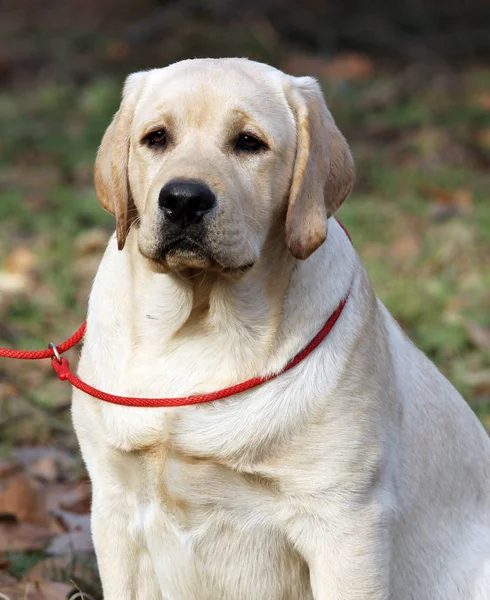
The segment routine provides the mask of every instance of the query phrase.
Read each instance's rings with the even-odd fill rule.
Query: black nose
[[[174,179],[167,183],[161,190],[159,196],[159,205],[168,219],[183,228],[189,225],[197,223],[203,218],[204,214],[212,209],[216,203],[216,197],[209,187],[201,181],[195,180]]]

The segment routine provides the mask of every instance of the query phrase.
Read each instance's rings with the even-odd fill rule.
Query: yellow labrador
[[[128,77],[120,108],[102,141],[96,164],[96,190],[102,206],[117,216],[117,235],[109,243],[91,292],[86,339],[78,373],[92,385],[115,394],[152,397],[181,396],[214,391],[256,376],[277,372],[314,337],[350,289],[350,296],[338,322],[320,346],[297,367],[264,385],[221,402],[178,408],[129,408],[107,404],[75,391],[73,419],[93,485],[93,534],[106,600],[490,600],[490,442],[479,422],[454,388],[410,342],[375,295],[354,248],[332,215],[353,188],[354,172],[350,150],[327,109],[318,83],[310,77],[294,78],[268,66],[242,59],[188,60]]]

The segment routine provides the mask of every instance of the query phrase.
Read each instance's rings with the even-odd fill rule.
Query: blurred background
[[[272,64],[292,74],[318,76],[332,112],[352,147],[358,170],[356,189],[340,212],[380,296],[407,333],[459,389],[486,426],[490,426],[490,4],[485,0],[247,0],[138,0],[0,0],[0,346],[39,348],[67,338],[83,321],[92,278],[114,223],[96,202],[92,181],[94,156],[104,130],[118,106],[122,82],[128,73],[191,57],[245,56]],[[87,522],[89,491],[69,418],[70,387],[59,383],[51,373],[49,362],[30,364],[2,360],[0,364],[0,592],[33,600],[38,589],[51,590],[53,600],[70,595],[71,578],[95,599],[100,593],[91,559]]]

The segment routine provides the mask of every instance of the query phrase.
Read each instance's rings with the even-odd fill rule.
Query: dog
[[[138,408],[112,405],[74,391],[72,418],[93,487],[92,530],[105,600],[490,600],[490,442],[483,428],[457,391],[410,341],[374,293],[368,277],[347,235],[333,216],[353,188],[354,166],[350,150],[327,108],[319,84],[311,77],[291,77],[272,67],[243,59],[193,59],[127,77],[120,107],[103,138],[96,160],[95,186],[102,207],[116,216],[116,231],[105,252],[90,294],[86,337],[77,372],[88,383],[110,393],[138,397],[178,397],[213,392],[252,378],[276,374],[313,339],[340,305],[343,309],[336,323],[318,347],[292,369],[254,388],[216,402],[171,408]]]

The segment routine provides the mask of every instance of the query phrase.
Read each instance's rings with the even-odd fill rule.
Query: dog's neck
[[[344,232],[335,221],[331,220],[327,242],[306,261],[297,261],[290,256],[284,247],[276,243],[261,254],[264,258],[239,280],[212,273],[195,273],[190,276],[157,273],[137,249],[137,231],[130,232],[124,252],[117,252],[115,241],[111,242],[100,268],[90,302],[106,308],[106,314],[89,312],[89,340],[92,332],[104,346],[110,347],[112,334],[122,361],[139,359],[143,363],[156,365],[160,360],[167,364],[178,356],[196,366],[196,384],[205,377],[209,382],[210,391],[255,376],[278,370],[304,346],[318,332],[344,296],[352,280],[356,255]],[[172,381],[173,389],[180,389],[180,383]],[[192,391],[183,386],[182,394]]]
[[[281,319],[281,313],[291,277],[296,262],[280,243],[271,244],[263,254],[267,259],[261,260],[240,277],[209,271],[180,272],[163,274],[140,254],[134,241],[130,239],[128,248],[132,269],[134,298],[135,340],[149,352],[151,348],[178,346],[200,338],[208,338],[210,347],[219,346],[222,339],[232,343],[242,356],[241,364],[249,364],[257,359],[263,360],[272,351]]]

